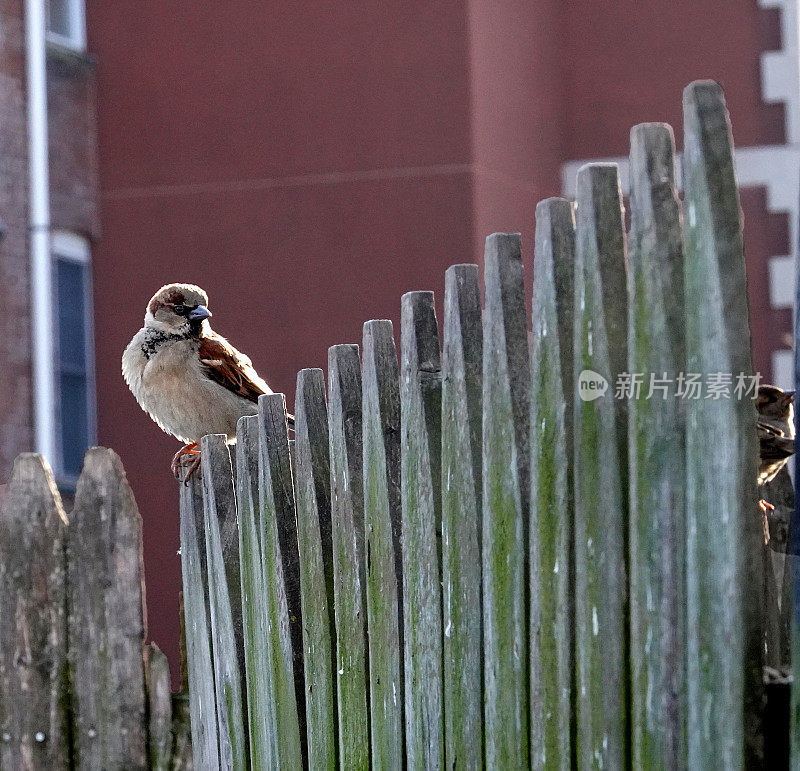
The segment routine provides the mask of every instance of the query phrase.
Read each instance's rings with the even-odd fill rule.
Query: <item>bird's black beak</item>
[[[203,305],[199,305],[189,312],[188,319],[192,322],[199,323],[206,319],[211,317],[212,313]]]

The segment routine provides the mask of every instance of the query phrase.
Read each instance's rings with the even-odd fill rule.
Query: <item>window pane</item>
[[[59,362],[61,368],[69,371],[86,373],[86,319],[85,306],[86,266],[80,263],[57,258],[57,292],[58,340]]]
[[[71,39],[73,35],[70,13],[74,0],[48,0],[47,15],[47,30],[63,37]]]
[[[61,434],[63,473],[67,476],[77,476],[80,472],[84,453],[90,441],[89,431],[87,395],[87,378],[83,375],[61,373],[59,380],[61,415]]]
[[[56,380],[58,392],[58,438],[60,442],[61,476],[68,478],[78,476],[85,451],[93,442],[94,421],[91,412],[93,401],[90,389],[93,388],[91,354],[86,347],[92,336],[88,317],[90,309],[88,260],[85,262],[64,258],[56,250],[53,256],[54,282],[55,286],[53,312],[55,329],[56,363]]]

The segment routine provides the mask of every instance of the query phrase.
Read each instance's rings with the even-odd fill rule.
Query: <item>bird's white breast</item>
[[[198,342],[190,337],[164,343],[149,358],[142,352],[147,340],[147,331],[145,327],[134,337],[124,353],[122,364],[123,377],[140,405],[164,431],[175,436],[185,443],[198,442],[203,435],[212,433],[227,434],[230,440],[235,439],[236,423],[242,415],[257,414],[256,404],[232,392],[209,378],[200,361],[197,350]]]

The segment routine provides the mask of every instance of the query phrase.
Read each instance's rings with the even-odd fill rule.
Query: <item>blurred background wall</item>
[[[361,340],[361,323],[368,318],[398,318],[401,292],[431,288],[441,297],[444,269],[453,262],[481,262],[483,240],[491,231],[522,231],[530,278],[534,204],[543,197],[574,193],[574,173],[581,162],[609,157],[624,162],[630,126],[640,121],[669,121],[680,137],[682,87],[695,78],[717,78],[726,89],[739,155],[756,367],[766,378],[788,383],[793,263],[797,232],[800,91],[797,0],[671,0],[619,4],[546,0],[462,0],[378,2],[158,1],[49,0],[47,58],[54,280],[54,308],[31,307],[27,209],[28,171],[23,0],[0,0],[0,215],[4,230],[0,245],[0,478],[7,478],[14,455],[34,447],[30,322],[39,313],[54,313],[56,473],[68,492],[82,446],[97,441],[121,454],[143,515],[150,635],[177,663],[179,577],[177,487],[168,469],[177,446],[138,407],[120,377],[121,351],[141,324],[147,300],[160,285],[173,281],[197,282],[208,291],[216,329],[251,356],[258,370],[293,403],[295,374],[300,367],[324,366],[329,345]]]

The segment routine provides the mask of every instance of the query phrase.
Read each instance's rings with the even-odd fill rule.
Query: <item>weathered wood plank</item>
[[[217,768],[219,764],[219,741],[216,717],[216,702],[214,684],[214,670],[211,657],[211,645],[207,587],[207,575],[201,475],[195,474],[180,485],[180,529],[184,624],[186,643],[186,668],[188,677],[193,759],[198,768]]]
[[[182,691],[172,694],[172,753],[169,767],[169,771],[190,771],[195,768],[193,757],[192,745],[190,711],[190,701],[188,692]]]
[[[580,767],[623,768],[628,751],[628,711],[629,707],[627,585],[627,535],[626,468],[627,419],[623,401],[614,399],[616,376],[625,371],[627,363],[626,271],[621,199],[617,167],[609,164],[590,164],[579,170],[576,227],[574,372],[574,464],[576,591],[576,652],[578,671],[578,750]],[[607,392],[592,401],[581,398],[583,383],[594,378],[596,372],[609,383]]]
[[[411,292],[403,295],[401,303],[401,354],[400,377],[401,417],[401,486],[403,593],[407,763],[409,768],[444,768],[443,691],[442,668],[442,605],[440,564],[441,498],[441,366],[438,334],[432,292]]]
[[[684,671],[685,547],[685,442],[686,400],[676,397],[674,386],[685,365],[685,320],[683,290],[683,242],[680,207],[674,180],[674,141],[671,127],[664,123],[641,124],[632,129],[630,157],[629,312],[628,372],[646,374],[642,392],[629,401],[629,468],[631,663],[631,724],[632,762],[634,767],[683,769],[686,765],[686,687]],[[667,392],[657,390],[659,382]]]
[[[328,422],[324,377],[321,369],[303,369],[298,373],[295,413],[295,444],[294,473],[300,564],[300,585],[302,597],[305,689],[309,767],[316,769],[336,768],[337,760],[335,631],[331,534],[331,503]]]
[[[530,367],[520,241],[519,234],[495,234],[487,238],[485,256],[485,309],[483,319],[483,434],[482,541],[485,678],[484,711],[485,723],[486,763],[489,768],[520,768],[528,765],[529,751],[528,700],[527,553],[529,471]]]
[[[67,519],[51,471],[41,456],[26,452],[16,458],[10,480],[0,502],[0,619],[0,708],[0,767],[21,771],[70,769],[68,713],[68,697],[65,686],[67,667],[67,632],[65,574],[65,546]]]
[[[144,648],[145,631],[141,519],[119,457],[112,450],[96,447],[88,449],[77,487],[75,501],[68,532],[67,571],[73,727],[72,734],[74,757],[79,766],[86,769],[143,768],[147,767],[147,703],[145,687]]]
[[[221,768],[244,769],[248,764],[247,730],[244,721],[244,706],[242,698],[243,654],[241,647],[241,585],[239,573],[238,534],[231,462],[225,434],[211,434],[203,437],[201,443],[201,462],[212,645],[216,699],[216,711],[219,731]],[[233,620],[239,618],[238,624]]]
[[[689,399],[687,417],[687,628],[688,638],[689,766],[694,767],[731,767],[741,764],[757,766],[763,757],[761,726],[763,632],[761,614],[763,599],[762,527],[755,486],[758,452],[753,401],[731,395],[725,399]],[[714,82],[702,81],[689,85],[684,93],[684,122],[685,278],[687,370],[705,375],[728,373],[735,383],[738,374],[753,375],[740,206],[734,170],[732,134],[721,88]]]
[[[277,743],[275,764],[287,768],[300,768],[306,753],[301,737],[305,737],[305,715],[298,549],[292,476],[286,420],[285,398],[282,393],[260,396],[258,418],[259,440],[260,520],[259,524],[263,561],[263,572],[268,598],[268,625],[271,673],[272,701],[274,705]]]
[[[276,721],[271,682],[271,650],[269,642],[268,591],[265,580],[260,530],[258,452],[258,416],[244,416],[237,423],[236,466],[236,491],[239,527],[239,543],[244,657],[245,662],[250,758],[252,768],[266,770],[274,767],[277,750]]]
[[[367,769],[370,761],[369,736],[366,590],[366,563],[364,549],[363,451],[361,398],[362,386],[358,345],[337,345],[328,349],[328,391],[332,534],[336,636],[336,657],[340,767],[344,769]]]
[[[796,456],[788,462],[794,463],[794,487],[795,501],[788,538],[786,571],[789,573],[787,591],[783,596],[789,600],[787,604],[791,650],[791,673],[794,683],[800,683],[800,557],[796,556],[800,553],[800,465]],[[791,767],[796,768],[800,767],[800,688],[793,686],[790,690],[790,713],[789,726]],[[794,381],[796,394],[800,394],[800,313],[794,313]],[[800,280],[796,280],[795,307],[800,309]],[[796,265],[795,269],[800,275],[800,266]],[[795,404],[800,404],[796,395]]]
[[[790,527],[794,513],[795,503],[794,485],[787,464],[773,480],[762,487],[759,493],[762,498],[774,506],[774,511],[768,512],[769,542],[765,550],[765,634],[766,638],[765,665],[785,672],[791,665],[792,574],[792,560],[790,538]]]
[[[400,469],[400,417],[399,372],[391,321],[373,320],[364,324],[362,380],[363,429],[364,518],[366,549],[366,589],[369,638],[369,667],[372,764],[374,769],[398,769],[403,767],[405,757],[404,736],[404,682],[401,643],[403,636],[401,597],[402,593]]]
[[[148,767],[157,771],[169,771],[173,747],[172,722],[172,699],[169,666],[167,658],[155,643],[150,642],[146,650],[146,673],[148,720]]]
[[[454,265],[447,270],[445,279],[444,334],[442,357],[442,457],[441,461],[444,660],[445,728],[445,754],[449,768],[468,769],[481,768],[483,760],[483,687],[481,580],[481,529],[482,351],[481,300],[477,265]]]
[[[575,239],[572,205],[564,199],[547,199],[537,205],[532,315],[531,472],[530,575],[530,667],[531,764],[534,768],[571,769],[575,753],[575,714],[576,710],[574,632],[575,605],[574,586],[574,515],[572,461],[572,400],[574,392],[572,355]]]

